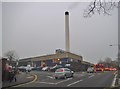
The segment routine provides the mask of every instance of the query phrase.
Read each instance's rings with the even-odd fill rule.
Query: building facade
[[[19,66],[25,65],[24,66],[28,64],[29,64],[34,67],[39,67],[39,66],[43,67],[47,66],[52,67],[56,65],[56,64],[64,66],[67,64],[70,64],[71,65],[71,69],[75,70],[76,71],[83,71],[87,70],[88,66],[92,65],[90,64],[92,63],[85,62],[83,61],[83,57],[79,55],[73,54],[75,53],[67,52],[66,52],[60,49],[56,50],[55,54],[45,55],[43,56],[33,57],[22,59],[19,61]]]

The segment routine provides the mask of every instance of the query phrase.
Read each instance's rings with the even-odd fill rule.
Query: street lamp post
[[[118,45],[118,74],[120,77],[120,45]]]

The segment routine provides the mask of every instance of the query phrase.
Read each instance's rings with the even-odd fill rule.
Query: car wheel
[[[73,75],[70,77],[75,77]]]
[[[72,73],[71,77],[74,77]]]
[[[58,79],[58,77],[55,77],[55,79]]]
[[[65,79],[68,77],[65,75],[64,78]]]

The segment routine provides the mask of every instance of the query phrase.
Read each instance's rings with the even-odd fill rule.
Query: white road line
[[[120,79],[119,77],[118,84],[119,86],[120,83]]]
[[[55,83],[44,82],[37,82],[35,83],[39,83],[50,84],[57,84]]]
[[[84,80],[81,80],[77,81],[67,85],[67,87],[68,87],[75,84],[81,82],[79,81],[83,81]]]
[[[67,79],[56,83],[44,82],[37,82],[35,83],[39,83],[50,84],[56,84],[54,85],[67,81],[72,79],[74,78],[69,78]]]
[[[55,83],[57,84],[67,81],[72,79],[74,78],[68,78],[68,79]]]
[[[12,87],[17,87],[22,86],[28,84],[34,83],[38,78],[37,75],[34,74],[33,76],[35,77],[34,80],[31,81],[27,83],[16,85]]]
[[[88,77],[90,78],[94,76],[95,75],[91,75],[91,76]]]
[[[113,73],[115,74],[114,75],[118,72],[117,71]]]
[[[52,79],[54,79],[54,77],[50,76],[46,76]]]
[[[114,87],[115,85],[117,74],[116,74],[113,80],[111,87]]]
[[[28,78],[33,78],[35,76],[28,76],[30,77],[25,77]]]

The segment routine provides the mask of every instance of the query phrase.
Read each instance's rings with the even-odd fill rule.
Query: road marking
[[[91,75],[91,76],[88,77],[90,78],[94,76],[95,75]]]
[[[54,79],[54,77],[50,76],[46,76],[52,79]]]
[[[74,78],[69,78],[67,79],[56,83],[44,82],[37,82],[35,83],[39,83],[50,84],[55,84],[56,85],[63,82],[73,79]]]
[[[68,78],[68,79],[55,83],[57,84],[67,81],[72,79],[74,78]]]
[[[28,78],[33,78],[33,76],[28,76],[30,77],[25,77]]]
[[[115,85],[117,74],[116,74],[113,80],[111,87],[114,87]]]
[[[113,73],[115,74],[114,75],[118,72],[117,71]]]
[[[21,84],[14,86],[12,87],[17,87],[21,86],[32,83],[36,81],[37,79],[37,75],[32,75],[35,77],[34,80],[31,81],[27,83]]]
[[[57,84],[55,83],[44,82],[37,82],[35,83],[39,83],[50,84]]]
[[[77,81],[67,85],[67,87],[68,87],[75,84],[80,82],[84,80],[80,80],[78,81]]]

